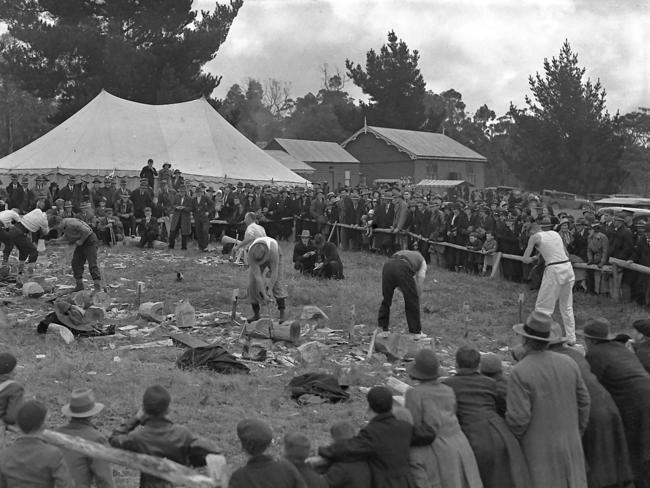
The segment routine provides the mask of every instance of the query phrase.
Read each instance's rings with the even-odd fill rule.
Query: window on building
[[[448,177],[449,180],[460,180],[461,178],[458,172],[449,172]]]
[[[438,179],[438,167],[437,163],[428,163],[426,166],[426,175],[427,179],[431,179],[435,180]]]
[[[351,174],[352,173],[348,170],[347,170],[344,172],[345,186],[350,186]]]

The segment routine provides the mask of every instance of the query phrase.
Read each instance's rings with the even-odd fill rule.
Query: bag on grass
[[[300,403],[300,397],[304,395],[315,395],[326,399],[332,403],[344,402],[349,400],[350,396],[338,382],[335,376],[322,373],[307,373],[302,375],[295,377],[289,382],[289,387],[292,399]]]
[[[250,369],[244,364],[240,362],[226,350],[217,344],[187,349],[177,361],[177,365],[180,369],[205,368],[221,373],[227,374],[234,373],[249,373]]]

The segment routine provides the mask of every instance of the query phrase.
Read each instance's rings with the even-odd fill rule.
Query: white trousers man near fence
[[[530,229],[530,237],[522,261],[526,263],[533,263],[538,257],[530,257],[535,247],[545,261],[545,268],[535,306],[535,310],[552,315],[558,302],[564,328],[570,345],[575,344],[576,340],[575,331],[575,320],[573,310],[573,299],[572,292],[575,281],[573,268],[561,237],[556,231],[544,231],[539,224],[533,224]]]

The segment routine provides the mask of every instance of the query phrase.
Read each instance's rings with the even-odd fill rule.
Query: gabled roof
[[[288,153],[282,150],[273,150],[269,149],[264,151],[271,156],[281,163],[286,167],[292,171],[297,173],[310,174],[314,173],[316,170],[312,167],[305,163],[297,159]]]
[[[412,159],[441,159],[486,162],[487,158],[449,137],[443,134],[428,132],[367,126],[362,128],[341,144],[345,148],[349,142],[356,140],[362,134],[369,133],[406,154]]]
[[[314,162],[337,163],[358,163],[359,161],[338,144],[333,142],[312,141],[292,139],[274,138],[264,149],[281,149],[290,154],[295,158],[306,163]]]
[[[219,182],[230,180],[257,182],[273,182],[304,185],[306,180],[291,171],[254,144],[229,123],[203,98],[181,103],[162,105],[149,105],[126,100],[103,91],[69,119],[26,146],[0,160],[0,169],[28,174],[47,173],[86,175],[103,175],[112,173],[118,176],[137,176],[149,157],[154,159],[155,167],[160,168],[163,162],[169,162],[192,181]]]

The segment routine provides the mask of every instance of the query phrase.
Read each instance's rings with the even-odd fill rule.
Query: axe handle
[[[374,331],[372,336],[367,355],[367,359],[371,358],[373,353],[377,335],[378,335],[379,330],[378,326]]]

